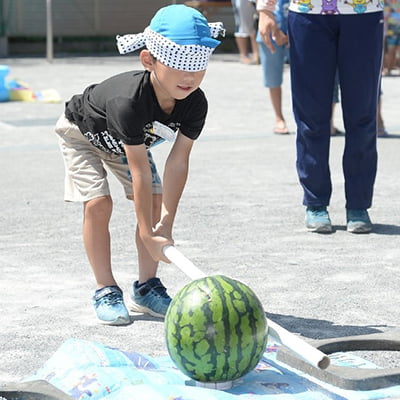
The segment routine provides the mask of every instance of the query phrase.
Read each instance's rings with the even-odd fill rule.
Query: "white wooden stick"
[[[267,318],[268,328],[268,335],[274,338],[275,341],[288,348],[310,364],[321,369],[326,369],[330,364],[330,360],[327,355],[292,333],[288,331],[276,323],[268,319]],[[191,279],[197,279],[205,277],[207,276],[179,251],[173,245],[164,247],[163,251],[166,257]]]
[[[269,319],[267,319],[268,325],[268,335],[272,337],[279,343],[286,347],[295,353],[304,360],[315,367],[322,369],[326,369],[330,364],[330,360],[328,356],[324,353],[319,350],[300,338],[299,336],[295,335]]]
[[[164,247],[163,251],[165,256],[187,275],[189,277],[194,280],[205,277],[206,275],[179,251],[174,246],[170,245]]]

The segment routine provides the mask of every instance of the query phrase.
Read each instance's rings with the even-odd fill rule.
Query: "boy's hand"
[[[168,224],[164,224],[160,222],[158,223],[157,223],[153,230],[154,237],[155,236],[160,236],[170,240],[173,241],[172,236],[172,226]]]
[[[168,240],[168,243],[164,245],[163,246],[161,250],[162,252],[162,256],[161,260],[165,262],[170,263],[169,259],[165,257],[163,250],[163,248],[167,245],[173,245],[174,243],[173,239],[172,238],[172,226],[171,226],[167,224],[163,224],[159,222],[155,227],[153,230],[153,233],[155,237],[160,237],[165,239]],[[163,240],[162,243],[164,243]]]
[[[168,239],[164,237],[155,235],[153,236],[141,237],[144,243],[147,250],[155,262],[162,261],[168,263],[170,263],[169,259],[165,256],[163,252],[163,248],[169,245],[173,245],[174,243],[172,239]]]

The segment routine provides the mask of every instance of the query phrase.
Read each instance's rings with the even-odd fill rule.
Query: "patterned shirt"
[[[314,14],[330,15],[345,14],[359,14],[382,11],[384,6],[383,0],[291,0],[289,10],[294,12]],[[260,11],[265,10],[270,11],[274,11],[276,0],[257,0],[257,10]]]

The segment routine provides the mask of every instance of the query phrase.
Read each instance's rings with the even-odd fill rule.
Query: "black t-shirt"
[[[132,145],[144,144],[148,148],[165,140],[172,140],[178,129],[187,137],[194,140],[199,136],[204,125],[208,107],[206,98],[202,90],[198,89],[182,100],[177,100],[174,109],[171,114],[165,113],[160,107],[150,80],[150,73],[146,71],[131,71],[116,75],[100,83],[89,86],[82,94],[73,96],[66,104],[65,112],[67,119],[76,124],[85,137],[95,146],[106,152],[120,154],[124,153],[123,144]]]

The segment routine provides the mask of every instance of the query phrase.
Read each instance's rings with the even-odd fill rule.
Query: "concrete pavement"
[[[295,135],[279,136],[272,133],[273,115],[266,89],[262,86],[261,67],[239,64],[234,55],[214,55],[202,87],[208,95],[210,111],[204,132],[193,149],[189,181],[182,200],[174,232],[176,244],[183,253],[208,274],[222,273],[245,282],[257,293],[271,319],[293,332],[308,338],[326,338],[391,331],[400,327],[399,286],[400,232],[399,181],[400,161],[399,77],[383,78],[383,114],[390,137],[378,140],[379,168],[371,217],[375,224],[374,232],[368,235],[353,235],[346,232],[341,159],[344,137],[332,137],[331,167],[334,190],[329,211],[336,230],[332,235],[311,234],[304,230],[302,196],[295,169]],[[91,304],[94,280],[86,260],[81,239],[81,206],[63,203],[63,164],[53,127],[63,108],[63,104],[8,102],[0,104],[0,178],[2,189],[0,223],[0,308],[0,383],[18,381],[35,372],[67,338],[72,337],[100,342],[111,346],[156,356],[167,354],[161,320],[136,315],[131,326],[111,327],[97,324]],[[58,58],[50,65],[41,59],[1,59],[12,69],[8,78],[19,78],[35,90],[55,88],[64,101],[88,85],[128,69],[141,68],[136,57]],[[114,272],[126,295],[137,273],[133,238],[135,221],[132,204],[124,199],[119,185],[111,178],[114,201],[114,213],[111,224]],[[159,275],[173,296],[188,280],[174,265],[162,264]],[[390,352],[363,354],[384,367],[400,366],[399,354]],[[289,72],[286,68],[283,91],[285,115],[293,133],[294,127],[290,101]],[[153,154],[161,169],[168,151],[168,144],[155,149]],[[339,108],[335,116],[337,127],[342,128]]]

